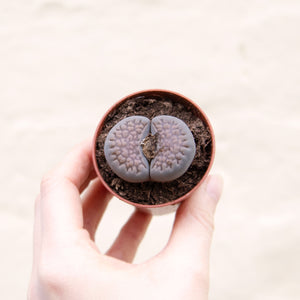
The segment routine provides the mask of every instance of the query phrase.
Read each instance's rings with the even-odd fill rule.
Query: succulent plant
[[[186,172],[194,158],[196,150],[194,138],[188,126],[181,120],[175,117],[166,115],[162,115],[156,117],[151,120],[143,116],[133,116],[125,118],[116,124],[109,132],[106,138],[104,146],[104,151],[105,157],[109,165],[115,174],[126,181],[131,182],[143,182],[148,181],[165,182],[174,180],[178,178]]]
[[[109,132],[105,141],[104,148],[105,157],[109,165],[116,175],[129,182],[143,182],[149,180],[149,164],[143,153],[141,146],[141,142],[146,138],[149,133],[150,127],[150,122],[148,118],[141,116],[133,116],[124,119],[117,123]]]

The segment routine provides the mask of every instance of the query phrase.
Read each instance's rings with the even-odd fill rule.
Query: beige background
[[[216,226],[211,261],[211,299],[276,300],[295,300],[300,298],[299,170],[300,164],[300,0],[210,0],[133,0],[129,1],[113,0],[98,1],[94,0],[0,0],[0,90],[1,174],[0,223],[1,238],[0,255],[0,299],[24,299],[30,274],[34,198],[38,192],[41,175],[61,160],[74,145],[93,134],[99,119],[114,102],[129,93],[148,88],[164,88],[180,92],[197,102],[206,112],[215,128],[217,149],[214,171],[221,172],[225,179],[225,191],[216,215]],[[101,250],[107,248],[133,209],[114,198],[98,232],[98,243]],[[158,252],[166,244],[174,216],[155,217],[135,262],[143,261]]]

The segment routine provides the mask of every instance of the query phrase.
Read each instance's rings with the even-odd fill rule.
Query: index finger
[[[80,196],[80,189],[83,184],[85,184],[90,175],[93,170],[92,155],[92,144],[90,140],[79,145],[71,152],[67,156],[59,166],[44,177],[41,184],[40,192],[41,196],[40,199],[41,203],[40,208],[43,235],[52,236],[65,235],[73,232],[76,230],[83,228],[83,218],[81,201]]]
[[[76,147],[67,155],[63,161],[52,173],[57,176],[62,176],[69,180],[73,184],[75,185],[78,190],[80,190],[82,186],[93,172],[92,151],[92,142],[90,139],[81,143]]]

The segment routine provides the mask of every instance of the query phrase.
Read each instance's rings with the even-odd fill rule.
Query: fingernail
[[[223,179],[221,175],[210,175],[207,179],[206,191],[209,196],[215,200],[218,201],[221,195],[223,187]]]

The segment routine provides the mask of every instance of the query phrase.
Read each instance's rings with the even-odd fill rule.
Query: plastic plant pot
[[[207,176],[212,166],[215,154],[215,139],[212,127],[208,119],[200,107],[184,96],[174,92],[165,90],[145,90],[125,97],[119,101],[108,110],[101,120],[95,132],[93,143],[93,161],[96,172],[104,186],[117,198],[142,210],[157,215],[175,211],[181,202],[188,198],[199,186]]]

